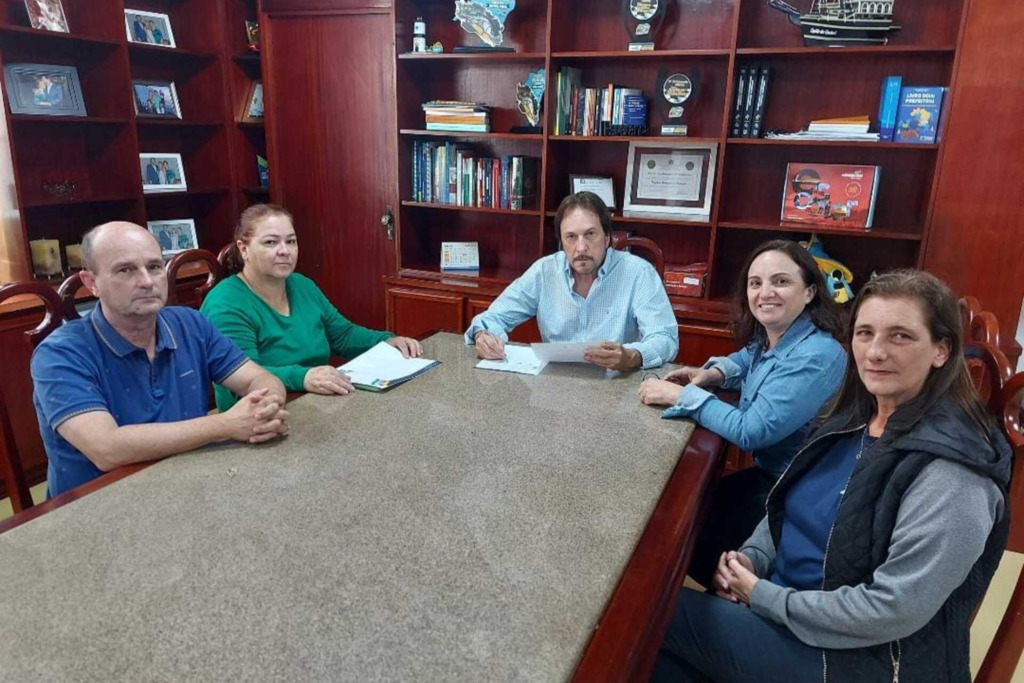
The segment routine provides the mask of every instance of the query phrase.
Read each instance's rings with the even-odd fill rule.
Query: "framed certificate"
[[[572,195],[584,191],[590,192],[600,197],[610,211],[616,209],[614,190],[613,179],[608,177],[585,175],[571,175],[570,178]]]
[[[630,142],[623,215],[697,221],[707,221],[710,215],[717,156],[717,143],[697,143],[691,142],[661,143]]]

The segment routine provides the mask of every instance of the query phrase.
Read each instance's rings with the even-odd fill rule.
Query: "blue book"
[[[904,87],[901,91],[899,108],[893,138],[894,142],[922,144],[933,144],[936,140],[944,91],[943,87]]]
[[[902,84],[902,76],[889,76],[884,80],[880,99],[878,116],[879,138],[883,142],[892,140],[896,121],[897,112],[900,101],[900,95]]]
[[[625,95],[624,109],[622,121],[623,125],[643,126],[647,124],[648,112],[648,104],[645,97],[638,95]]]

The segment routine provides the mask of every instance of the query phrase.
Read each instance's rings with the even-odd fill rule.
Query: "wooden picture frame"
[[[616,203],[613,178],[609,176],[583,175],[576,175],[570,175],[570,185],[571,193],[575,194],[579,192],[588,191],[600,197],[610,211],[616,210]]]
[[[169,15],[161,13],[126,8],[124,12],[125,18],[125,25],[128,42],[135,44],[151,45],[164,48],[173,49],[177,48]]]
[[[177,153],[141,153],[139,157],[144,194],[154,194],[187,191],[187,184],[181,155]]]
[[[60,0],[24,0],[32,29],[66,33],[70,32],[66,17]]]
[[[710,216],[717,159],[717,143],[689,142],[667,142],[653,143],[632,141],[629,146],[623,214],[629,217],[646,217],[687,221],[708,221]]]
[[[161,247],[162,254],[166,258],[190,249],[198,249],[198,241],[194,219],[180,219],[178,220],[171,220],[151,221],[147,222],[147,229],[157,240]]]
[[[77,69],[71,65],[22,64],[9,64],[3,67],[11,113],[51,116],[87,116],[85,104]]]
[[[134,109],[137,117],[144,118],[182,119],[181,110],[175,83],[171,81],[147,80],[133,80],[132,85]]]
[[[263,122],[265,113],[264,106],[263,85],[261,80],[252,80],[245,102],[241,117],[241,121],[245,123],[258,123]]]

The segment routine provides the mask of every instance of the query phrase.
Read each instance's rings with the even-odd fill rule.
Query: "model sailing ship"
[[[835,46],[881,44],[887,43],[889,33],[899,30],[899,26],[893,24],[892,12],[894,0],[813,0],[809,12],[802,13],[784,0],[768,0],[769,7],[788,13],[791,22],[802,28],[805,44],[809,46]]]

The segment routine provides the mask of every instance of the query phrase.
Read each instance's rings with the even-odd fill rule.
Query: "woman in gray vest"
[[[854,308],[849,339],[855,364],[850,364],[836,402],[768,496],[766,517],[740,549],[722,554],[712,583],[717,595],[683,590],[652,679],[658,681],[746,681],[798,683],[804,681],[970,682],[968,648],[970,615],[984,594],[1005,545],[1008,529],[1007,491],[1012,452],[976,394],[963,358],[959,312],[953,295],[940,280],[924,272],[907,270],[885,274],[865,284]]]

